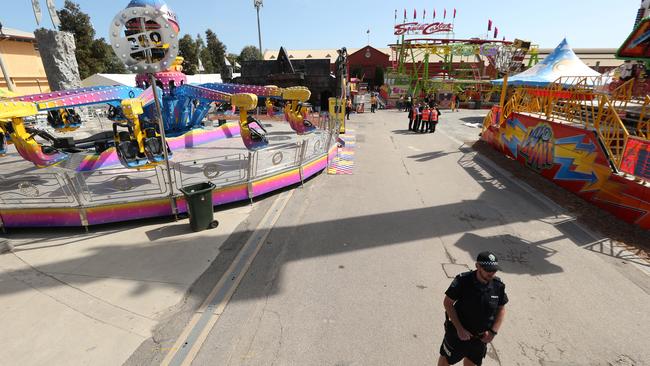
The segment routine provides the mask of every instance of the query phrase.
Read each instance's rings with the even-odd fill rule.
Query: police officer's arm
[[[459,339],[464,340],[470,340],[471,335],[463,326],[460,321],[456,311],[453,305],[455,301],[448,296],[445,296],[443,303],[444,307],[446,311],[447,315],[454,326],[456,328]]]
[[[490,343],[498,333],[502,322],[505,316],[505,306],[498,306],[495,321],[490,329],[488,330],[482,335],[481,340],[485,343]]]
[[[506,311],[504,306],[499,306],[497,310],[497,312],[495,320],[491,330],[495,332],[496,333],[498,333],[505,316]]]

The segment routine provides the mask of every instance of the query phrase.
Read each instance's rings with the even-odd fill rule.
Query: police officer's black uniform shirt
[[[505,285],[499,278],[495,277],[489,283],[484,284],[479,281],[476,276],[476,271],[471,271],[457,275],[445,293],[450,299],[455,300],[454,307],[462,324],[471,334],[478,335],[491,328],[494,323],[498,307],[504,305],[509,301],[505,289]]]

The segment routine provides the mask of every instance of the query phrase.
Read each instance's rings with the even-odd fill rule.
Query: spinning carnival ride
[[[180,190],[183,186],[207,180],[215,184],[213,203],[220,204],[252,198],[302,181],[326,168],[336,152],[337,125],[333,118],[327,126],[316,126],[309,121],[310,107],[305,103],[312,95],[307,88],[224,84],[187,85],[181,66],[182,60],[177,54],[178,24],[173,14],[163,2],[155,0],[135,0],[115,17],[110,30],[111,42],[119,58],[132,70],[137,72],[136,87],[118,86],[95,87],[0,99],[0,155],[5,155],[0,180],[0,228],[34,226],[84,226],[182,213],[188,209]],[[83,107],[109,105],[108,116],[113,128],[83,138],[77,129],[84,129]],[[284,116],[294,135],[284,133],[282,125],[263,124],[248,112],[258,107],[258,97],[268,105],[281,100],[284,105]],[[237,123],[226,123],[217,127],[205,125],[206,117],[214,105],[231,105],[239,111]],[[47,114],[47,127],[31,122],[41,114]],[[232,142],[233,138],[241,138],[241,143]],[[30,168],[24,161],[33,163]]]
[[[144,1],[134,0],[115,20],[111,35],[115,50],[130,48],[129,54],[118,54],[132,70],[155,71],[168,64],[169,69],[153,72],[153,80],[145,72],[136,77],[138,88],[124,86],[87,88],[11,98],[0,101],[0,154],[5,154],[7,143],[13,143],[21,156],[38,167],[52,166],[69,158],[70,154],[83,153],[100,154],[114,145],[119,160],[125,167],[140,168],[163,162],[164,148],[171,152],[162,139],[155,104],[155,96],[162,94],[158,101],[161,106],[162,125],[166,136],[175,137],[203,127],[203,122],[213,103],[228,103],[239,109],[240,135],[246,147],[250,150],[262,149],[268,144],[264,127],[249,115],[248,111],[257,108],[259,98],[288,100],[285,116],[293,130],[301,136],[316,129],[307,119],[307,108],[301,104],[309,99],[311,91],[302,87],[283,89],[272,86],[257,86],[230,84],[217,84],[189,85],[180,65],[184,59],[176,56],[176,44],[171,41],[177,38],[178,26],[172,12],[160,1],[148,1],[149,6],[141,7]],[[42,129],[25,126],[25,118],[34,116],[40,112],[48,112],[48,124],[58,131],[72,131],[81,126],[81,119],[74,108],[108,103],[109,109],[108,118],[113,121],[112,133],[102,133],[79,142],[71,138],[57,138]],[[126,39],[118,38],[120,26],[125,26]]]
[[[393,63],[387,77],[391,86],[403,89],[404,93],[414,96],[426,95],[438,91],[445,91],[451,93],[465,92],[465,97],[471,97],[475,100],[489,101],[493,93],[499,89],[490,85],[490,81],[506,73],[518,70],[522,67],[525,57],[529,54],[528,68],[537,62],[537,46],[521,40],[509,41],[489,40],[485,39],[417,38],[405,39],[403,36],[401,42],[390,45]]]

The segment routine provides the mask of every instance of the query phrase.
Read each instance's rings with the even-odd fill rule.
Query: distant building
[[[336,80],[332,72],[336,57],[330,60],[322,55],[301,54],[297,56],[289,54],[282,48],[274,54],[268,56],[261,60],[242,61],[241,66],[241,77],[234,78],[233,82],[241,84],[264,85],[275,85],[279,87],[306,86],[311,92],[310,104],[322,110],[327,110],[329,98],[335,96],[336,88]],[[333,49],[332,54],[338,56],[337,52]]]
[[[0,36],[0,57],[2,57],[8,73],[16,88],[15,93],[23,95],[49,92],[50,88],[38,48],[34,34],[10,28],[3,27]],[[4,75],[0,75],[0,88],[8,88]]]
[[[370,78],[374,77],[374,72],[371,64],[374,63],[375,67],[380,66],[386,68],[397,64],[396,54],[391,52],[391,48],[376,48],[369,46],[359,48],[348,48],[348,58],[350,70],[354,70],[355,67],[362,67],[366,72],[366,78]],[[615,58],[616,48],[574,48],[573,50],[578,57],[586,64],[595,70],[602,73],[608,71],[621,65],[624,62]],[[300,59],[328,59],[332,72],[337,55],[336,49],[312,49],[308,50],[287,50],[289,60]],[[442,58],[436,55],[432,55],[430,61],[430,74],[435,74]],[[264,60],[274,60],[277,58],[278,50],[267,50],[264,54]],[[540,61],[554,50],[554,48],[540,48],[538,51],[538,57]],[[369,62],[365,62],[366,50],[370,48],[370,58]],[[384,54],[388,57],[388,64],[386,64],[384,58],[377,54],[376,52]],[[409,70],[413,65],[407,60],[405,67]],[[525,58],[524,65],[528,64],[528,57]],[[415,63],[423,61],[421,59],[415,59]]]

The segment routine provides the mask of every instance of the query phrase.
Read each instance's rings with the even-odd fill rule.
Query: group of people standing
[[[421,133],[434,133],[440,118],[441,113],[436,102],[432,101],[428,103],[424,102],[414,103],[413,104],[408,112],[409,117],[409,130]]]

